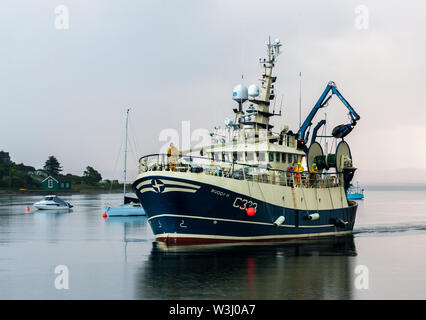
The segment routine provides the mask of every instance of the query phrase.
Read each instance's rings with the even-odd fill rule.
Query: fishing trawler
[[[139,173],[132,186],[147,214],[150,225],[157,240],[170,245],[225,242],[266,241],[280,241],[295,238],[307,238],[345,235],[351,233],[355,222],[357,203],[347,199],[346,193],[355,171],[349,146],[343,138],[351,132],[360,117],[338,91],[334,83],[330,82],[297,133],[293,133],[287,126],[282,126],[278,132],[274,132],[269,118],[282,114],[269,109],[275,97],[275,84],[277,77],[272,74],[282,45],[278,39],[267,43],[267,57],[259,60],[263,70],[260,87],[252,85],[248,88],[243,85],[236,86],[232,95],[238,106],[234,109],[235,119],[225,119],[225,130],[211,133],[212,143],[205,147],[166,154],[152,154],[141,157],[139,161]],[[315,128],[308,148],[309,133],[313,119],[319,109],[325,106],[333,95],[337,96],[349,110],[352,123],[336,126],[329,138],[340,140],[333,151],[325,155],[321,144],[315,141],[318,129],[325,123],[322,119]],[[308,171],[300,170],[302,163],[313,169]],[[245,110],[244,105],[248,100],[249,105]]]

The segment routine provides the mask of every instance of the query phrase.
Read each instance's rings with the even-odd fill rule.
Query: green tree
[[[54,175],[58,175],[61,170],[62,172],[62,168],[60,165],[59,161],[53,156],[49,156],[48,160],[45,162],[44,169],[45,170],[50,174]]]
[[[66,178],[70,180],[71,181],[73,185],[81,184],[85,182],[84,177],[82,177],[75,175],[70,174],[66,174]]]
[[[102,177],[100,173],[92,167],[91,166],[87,166],[86,169],[83,174],[83,178],[86,183],[90,185],[92,185],[96,184],[102,180]]]

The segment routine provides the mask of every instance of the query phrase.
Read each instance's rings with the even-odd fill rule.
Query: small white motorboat
[[[35,207],[40,210],[52,210],[65,209],[69,209],[73,207],[70,203],[64,201],[55,195],[45,195],[42,200],[35,203],[34,202],[34,207]]]

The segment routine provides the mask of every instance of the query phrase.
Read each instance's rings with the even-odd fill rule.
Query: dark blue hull
[[[357,206],[355,202],[349,207],[327,210],[301,210],[281,207],[267,202],[212,185],[187,180],[161,176],[150,176],[137,179],[133,184],[133,188],[147,214],[152,229],[158,241],[163,241],[169,244],[183,244],[229,242],[254,241],[282,241],[287,239],[325,237],[342,235],[351,233],[355,222]],[[252,217],[247,214],[246,207],[255,205],[257,210]],[[275,227],[273,223],[279,216],[285,216],[285,221],[280,225]],[[309,214],[319,214],[319,220],[309,220]]]

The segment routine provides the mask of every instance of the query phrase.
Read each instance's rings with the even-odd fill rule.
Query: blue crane
[[[347,124],[343,124],[336,127],[332,130],[332,135],[337,138],[342,138],[349,134],[360,118],[360,117],[338,90],[334,82],[329,82],[323,93],[307,117],[301,126],[297,133],[298,139],[306,145],[309,137],[309,133],[308,129],[312,126],[312,121],[319,109],[323,108],[331,98],[333,94],[337,95],[344,105],[348,108],[351,119],[351,123]],[[328,95],[331,90],[331,93],[328,97]]]

